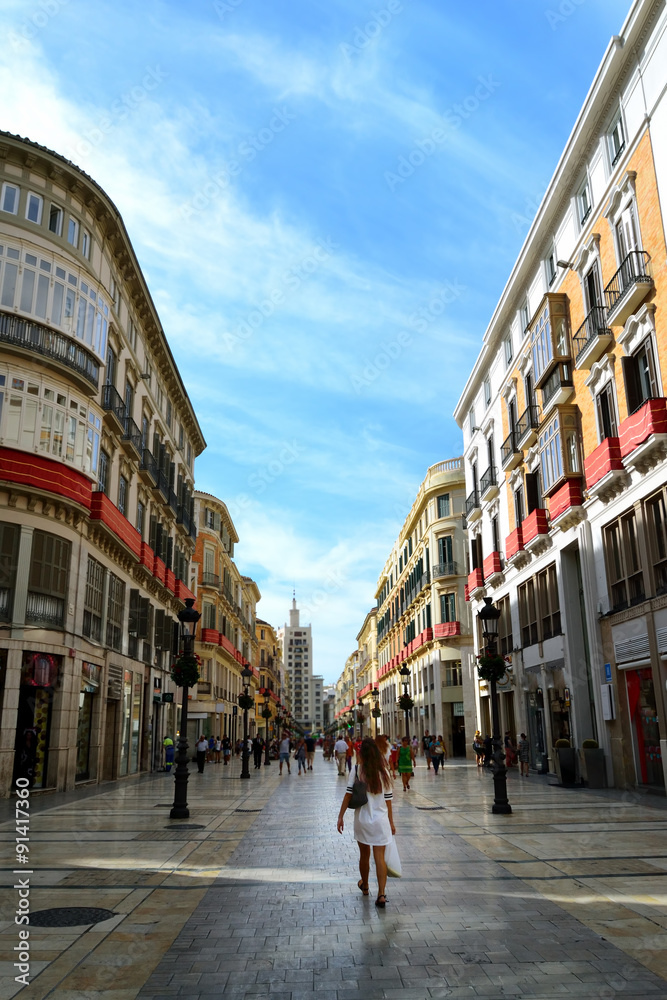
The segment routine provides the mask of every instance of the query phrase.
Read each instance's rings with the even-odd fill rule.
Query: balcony
[[[573,337],[573,348],[576,368],[590,370],[592,366],[609,348],[613,341],[613,334],[607,323],[605,307],[601,306],[594,306],[587,315],[584,321]]]
[[[542,508],[536,508],[524,519],[521,526],[524,548],[530,551],[539,551],[546,547],[549,539],[549,528],[547,511]]]
[[[585,472],[587,493],[590,498],[599,498],[605,503],[612,499],[621,492],[627,482],[628,477],[621,457],[620,441],[618,437],[608,437],[585,459]]]
[[[156,460],[150,451],[144,447],[141,454],[141,459],[139,467],[139,476],[144,484],[152,488],[157,484],[158,470]]]
[[[497,482],[496,470],[494,466],[490,466],[483,474],[481,478],[480,489],[480,493],[482,501],[488,501],[494,498],[499,493]]]
[[[549,497],[549,517],[553,526],[565,531],[579,523],[584,517],[581,481],[568,480],[554,493]]]
[[[41,626],[48,628],[63,628],[65,619],[65,604],[64,599],[28,591],[25,618],[26,624]]]
[[[622,326],[630,315],[634,312],[654,286],[653,279],[647,270],[650,259],[649,255],[644,251],[633,250],[626,257],[614,276],[604,290],[609,325],[614,326]]]
[[[189,535],[191,527],[190,508],[189,502],[178,504],[176,520],[177,525],[181,526],[185,534]]]
[[[476,568],[468,575],[468,590],[469,600],[475,600],[480,596],[484,588],[484,578],[482,568]]]
[[[472,522],[478,519],[481,515],[481,508],[480,504],[479,493],[477,490],[473,490],[470,495],[466,498],[465,509],[465,514],[468,522]]]
[[[534,443],[537,438],[537,431],[540,421],[540,407],[536,404],[530,404],[524,411],[519,418],[517,422],[515,434],[516,438],[516,443],[519,448],[529,447]]]
[[[522,526],[520,524],[516,529],[507,536],[505,544],[505,555],[508,562],[515,562],[525,551],[524,547]]]
[[[104,418],[105,422],[110,429],[117,434],[122,434],[124,430],[126,418],[126,410],[124,401],[113,385],[109,384],[104,384],[102,391],[102,407],[105,412]]]
[[[631,415],[621,422],[619,432],[620,453],[626,469],[636,469],[643,474],[664,458],[667,452],[667,399],[663,398],[648,399]]]
[[[511,430],[501,447],[501,463],[503,470],[512,470],[523,460],[523,454],[518,445],[516,428]]]
[[[458,564],[453,561],[452,562],[438,563],[432,566],[431,573],[433,580],[440,579],[446,577],[450,577],[459,575]]]
[[[206,587],[219,588],[220,584],[220,579],[219,575],[211,572],[202,572],[202,586]]]
[[[159,502],[166,504],[169,499],[169,487],[167,475],[164,470],[157,468],[156,471],[156,483],[152,490],[154,498]]]
[[[485,581],[488,586],[495,587],[502,581],[503,575],[503,567],[500,552],[494,551],[489,556],[484,559],[483,566],[483,576]]]
[[[563,405],[568,402],[574,392],[574,387],[571,375],[570,365],[566,363],[559,363],[542,387],[542,420],[553,407]]]
[[[26,352],[38,355],[44,364],[62,374],[73,376],[78,386],[86,395],[91,396],[97,392],[99,381],[99,364],[95,357],[78,342],[46,326],[0,310],[0,342],[8,349],[22,355]]]
[[[127,455],[131,458],[138,460],[142,457],[142,437],[140,429],[132,418],[127,416],[125,420],[124,432],[121,443]]]
[[[461,623],[458,621],[453,621],[436,624],[433,628],[433,634],[434,638],[447,638],[461,635]]]

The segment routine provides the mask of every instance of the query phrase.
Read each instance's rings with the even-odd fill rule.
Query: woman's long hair
[[[386,761],[372,737],[365,737],[362,741],[359,753],[360,766],[363,772],[363,778],[369,791],[373,794],[378,794],[386,788],[392,787]]]

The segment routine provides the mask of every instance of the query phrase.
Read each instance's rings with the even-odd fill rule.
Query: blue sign
[[[605,683],[612,683],[612,677],[611,664],[606,662],[604,666],[605,672]]]

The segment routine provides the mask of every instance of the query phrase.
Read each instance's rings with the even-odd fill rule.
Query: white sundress
[[[354,811],[354,837],[357,842],[371,846],[387,846],[393,840],[386,802],[393,799],[393,791],[389,789],[376,794],[367,791],[368,802]],[[352,793],[355,777],[355,770],[352,768],[346,792]],[[361,769],[359,769],[359,777],[363,780]]]

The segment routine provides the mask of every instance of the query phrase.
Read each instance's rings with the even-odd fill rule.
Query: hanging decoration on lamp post
[[[171,667],[171,678],[178,687],[192,687],[196,685],[199,679],[200,673],[201,660],[198,654],[194,653],[188,653],[182,652],[174,662]]]

